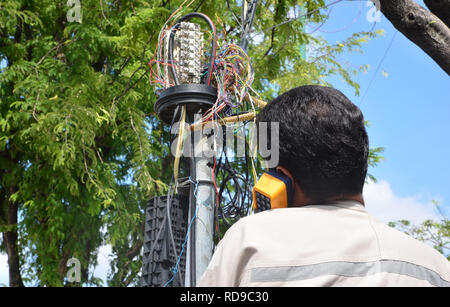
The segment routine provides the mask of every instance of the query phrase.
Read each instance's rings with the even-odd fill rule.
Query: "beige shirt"
[[[379,286],[450,286],[450,262],[436,250],[386,225],[370,216],[362,205],[355,201],[343,201],[325,205],[315,205],[298,208],[276,209],[252,215],[241,219],[230,228],[219,243],[207,270],[196,286]]]

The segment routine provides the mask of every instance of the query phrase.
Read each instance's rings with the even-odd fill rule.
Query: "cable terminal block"
[[[200,25],[195,23],[185,22],[181,22],[179,27],[176,31],[174,39],[174,46],[173,55],[174,65],[180,84],[200,84],[202,67],[201,66],[201,60],[203,53],[203,34],[200,29]],[[166,78],[173,81],[173,77],[168,66],[165,69]],[[167,35],[165,44],[166,46],[165,58],[168,59],[168,45],[169,35]]]

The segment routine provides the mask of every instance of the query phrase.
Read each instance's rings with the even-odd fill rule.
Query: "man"
[[[199,282],[199,286],[450,286],[450,265],[446,258],[430,247],[376,220],[366,212],[362,193],[367,173],[369,148],[362,112],[340,92],[332,88],[317,86],[302,86],[285,93],[264,108],[258,116],[257,122],[279,122],[279,164],[276,170],[289,177],[294,183],[294,193],[291,207],[266,211],[243,218],[233,225],[219,243],[207,270]]]

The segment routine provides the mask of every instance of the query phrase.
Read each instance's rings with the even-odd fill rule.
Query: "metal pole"
[[[198,190],[196,200],[196,209],[197,215],[195,227],[196,235],[195,245],[196,247],[196,282],[198,281],[205,271],[212,257],[214,246],[213,240],[214,232],[214,221],[216,192],[213,184],[212,171],[212,163],[213,159],[209,158],[212,151],[205,146],[205,138],[201,139],[200,143],[194,144],[195,151],[198,155],[195,159],[196,179],[198,182]]]
[[[189,213],[189,222],[193,219],[193,223],[187,246],[186,271],[185,286],[195,286],[205,271],[212,257],[214,246],[214,224],[216,200],[216,193],[213,181],[212,167],[214,159],[215,152],[211,146],[211,142],[206,135],[203,135],[203,130],[192,132],[189,144],[192,148],[191,167],[190,175],[193,182],[195,182],[195,187],[191,187],[191,197]]]

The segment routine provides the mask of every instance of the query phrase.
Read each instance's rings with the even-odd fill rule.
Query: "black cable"
[[[238,203],[237,199],[240,199],[241,191],[240,185],[239,184],[238,177],[232,175],[230,176],[229,176],[224,179],[222,188],[226,188],[227,189],[229,200],[230,198],[229,204],[231,208],[229,209],[232,213],[232,210],[237,208],[236,203]],[[229,189],[228,188],[227,184],[231,179],[235,185],[235,191],[234,196],[232,196]],[[240,210],[236,210],[238,215]]]
[[[175,259],[175,263],[176,267],[175,268],[175,272],[173,272],[174,275],[178,274],[180,285],[183,285],[183,280],[181,275],[182,275],[178,268],[178,261],[177,246],[176,246],[173,234],[171,217],[170,215],[171,195],[171,186],[170,184],[167,197],[166,208],[167,221],[168,231],[172,245],[174,253]]]
[[[170,67],[173,77],[175,85],[179,85],[179,82],[177,74],[173,64],[173,46],[174,42],[175,32],[183,21],[187,21],[195,17],[201,18],[205,20],[214,36],[212,40],[211,46],[210,59],[208,68],[208,72],[205,79],[209,82],[212,72],[214,64],[216,45],[217,44],[215,34],[215,28],[213,24],[209,18],[205,15],[197,12],[193,12],[186,15],[180,18],[175,24],[170,31],[169,41],[168,48],[168,61],[171,65]]]
[[[220,183],[218,186],[219,203],[215,211],[215,222],[221,219],[227,229],[232,225],[232,220],[248,215],[251,209],[252,197],[251,188],[251,184],[249,180],[248,160],[249,156],[249,147],[246,141],[245,148],[246,161],[245,164],[245,175],[239,175],[228,156],[226,150],[222,151],[221,157],[217,159],[216,169],[220,175],[215,177],[219,179]]]
[[[222,216],[228,223],[227,216],[232,217],[241,217],[245,215],[249,210],[244,210],[246,206],[246,201],[248,197],[249,193],[249,184],[248,180],[242,176],[238,175],[235,171],[229,160],[227,155],[225,153],[225,161],[222,167],[222,177],[223,179],[220,185],[219,194],[219,200],[226,199],[226,196],[222,195],[226,191],[228,195],[228,199],[227,203],[219,207],[221,210]],[[233,183],[232,187],[234,188],[234,196],[231,195],[231,192],[228,186],[229,182]],[[243,185],[240,184],[242,181]]]
[[[247,185],[249,180],[248,163],[248,148],[247,139],[245,138],[244,140],[245,145],[244,149],[245,157],[245,181],[246,185]],[[247,196],[248,187],[249,186],[245,186],[243,199],[242,202],[243,203],[244,203]],[[244,132],[245,134],[245,129],[246,123],[244,125]],[[247,101],[247,110],[249,106]],[[245,137],[245,135],[243,136]]]

